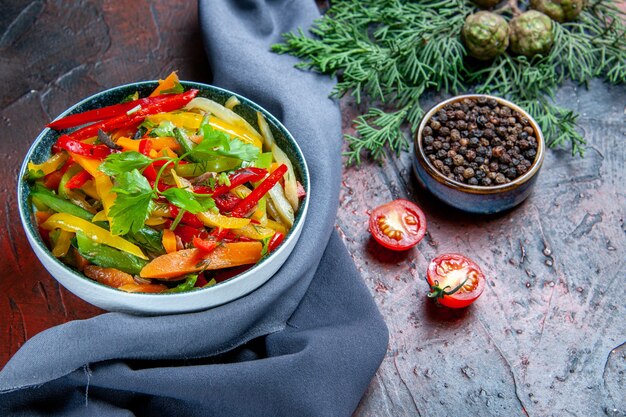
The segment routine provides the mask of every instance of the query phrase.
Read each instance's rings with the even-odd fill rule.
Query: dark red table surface
[[[534,194],[523,204],[507,214],[489,217],[471,216],[446,208],[418,187],[411,171],[411,157],[407,153],[382,165],[367,163],[359,169],[344,169],[337,227],[389,327],[390,337],[388,352],[354,416],[626,416],[626,299],[625,152],[625,120],[626,90],[622,87],[612,87],[593,81],[588,91],[569,85],[561,90],[556,100],[581,112],[580,124],[590,143],[585,159],[572,159],[567,151],[549,151]],[[43,125],[79,99],[106,88],[133,81],[160,78],[177,69],[182,79],[211,82],[199,32],[196,2],[153,1],[4,1],[0,2],[0,126],[1,138],[0,213],[5,225],[0,230],[0,365],[4,365],[26,340],[55,325],[104,313],[63,289],[42,267],[27,243],[18,216],[15,190],[18,169],[26,152]],[[424,276],[429,260],[442,252],[466,253],[482,266],[489,280],[484,294],[474,306],[461,311],[448,311],[427,301]],[[368,209],[401,196],[417,202],[426,212],[430,234],[415,248],[404,253],[390,253],[373,242],[367,230]],[[351,120],[360,110],[349,100],[343,100],[344,131],[352,133]]]

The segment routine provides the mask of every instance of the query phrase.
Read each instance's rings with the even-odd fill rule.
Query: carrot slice
[[[175,71],[168,75],[168,77],[164,80],[159,80],[159,84],[157,88],[150,94],[150,98],[158,95],[163,91],[174,88],[176,82],[180,82]]]
[[[184,275],[205,270],[212,270],[257,263],[261,257],[262,245],[260,242],[236,242],[234,243],[226,243],[218,247],[212,252],[207,254],[197,249],[186,249],[171,253],[159,256],[146,265],[140,272],[140,276],[144,278],[155,278],[166,279],[177,278]]]
[[[155,293],[159,293],[165,291],[168,287],[164,285],[160,284],[141,284],[133,283],[131,284],[126,284],[119,287],[118,289],[123,291],[130,292]]]
[[[105,268],[94,265],[88,265],[84,267],[84,274],[88,277],[94,280],[110,287],[117,288],[123,285],[135,283],[133,277],[129,274],[114,268]]]

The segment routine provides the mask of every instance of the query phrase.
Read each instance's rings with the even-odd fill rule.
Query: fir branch
[[[355,120],[356,136],[345,136],[349,146],[347,162],[359,164],[363,153],[377,160],[383,159],[385,147],[396,153],[409,148],[401,126],[407,122],[414,132],[424,112],[419,100],[428,92],[457,93],[470,89],[505,97],[527,109],[541,126],[549,147],[570,146],[573,154],[583,155],[585,141],[576,128],[577,114],[571,110],[557,106],[553,100],[556,91],[567,78],[585,86],[593,77],[600,77],[611,83],[622,84],[626,82],[626,28],[623,14],[613,1],[599,0],[588,5],[575,22],[560,24],[553,22],[554,46],[548,54],[530,59],[504,53],[488,64],[474,62],[466,57],[466,50],[460,39],[460,32],[467,15],[477,10],[469,0],[424,0],[417,2],[405,0],[336,0],[324,16],[316,21],[311,31],[314,37],[309,37],[302,31],[284,34],[284,43],[272,47],[277,53],[289,53],[302,59],[299,67],[338,76],[339,80],[333,92],[337,98],[350,93],[359,104],[365,96],[376,106]],[[497,12],[507,16],[519,13],[527,4],[511,0]]]

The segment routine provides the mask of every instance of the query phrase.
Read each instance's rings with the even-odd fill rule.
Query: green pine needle
[[[350,148],[346,154],[348,164],[360,164],[363,153],[376,160],[384,159],[386,148],[396,153],[408,149],[408,140],[402,128],[406,123],[415,131],[424,112],[419,100],[425,93],[434,91],[453,94],[471,90],[505,97],[527,109],[540,125],[549,147],[570,147],[573,155],[583,155],[586,142],[577,129],[578,114],[571,110],[557,106],[553,100],[556,90],[568,79],[585,86],[592,78],[599,77],[613,84],[623,84],[626,80],[626,33],[625,16],[612,0],[598,0],[588,5],[576,21],[562,24],[554,22],[554,46],[546,57],[538,56],[531,59],[506,53],[486,64],[468,58],[460,34],[466,16],[476,11],[474,4],[467,0],[424,0],[417,2],[405,0],[336,0],[324,16],[316,21],[311,30],[312,38],[302,31],[286,33],[282,44],[274,45],[273,50],[278,53],[286,53],[302,58],[299,67],[338,76],[339,80],[333,92],[335,97],[351,94],[358,104],[365,99],[376,105],[355,120],[356,136],[345,135]],[[498,11],[510,18],[510,10],[504,8]]]

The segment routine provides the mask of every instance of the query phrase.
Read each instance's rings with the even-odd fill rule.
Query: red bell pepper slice
[[[65,187],[68,189],[76,189],[82,187],[86,182],[92,178],[92,176],[88,171],[82,170],[76,174],[66,182]]]
[[[142,173],[145,178],[149,180],[149,182],[155,182],[157,178],[158,173],[154,167],[154,164],[150,164],[144,169]],[[152,186],[154,186],[153,183]]]
[[[297,198],[300,199],[306,196],[306,192],[302,184],[298,181],[297,182]]]
[[[268,243],[268,253],[270,253],[276,249],[282,242],[283,241],[285,236],[280,232],[276,232],[272,237]]]
[[[242,199],[235,195],[231,193],[226,193],[218,196],[213,197],[217,208],[223,213],[231,212],[234,208]]]
[[[145,168],[143,172],[144,177],[150,181],[152,187],[154,187],[154,182],[156,181],[158,174],[158,170],[169,161],[163,160],[157,160],[152,163]],[[163,191],[166,189],[174,186],[166,186],[163,184],[159,184],[159,191]],[[189,162],[183,161],[179,161],[178,164],[186,164]]]
[[[221,228],[217,227],[213,229],[209,235],[219,240],[221,240],[228,236],[231,232],[230,229],[226,228]]]
[[[103,159],[113,152],[113,150],[105,145],[94,145],[81,142],[67,135],[62,135],[57,141],[57,145],[62,149],[84,156],[97,159]]]
[[[100,129],[107,133],[117,129],[123,128],[140,123],[149,115],[176,110],[184,106],[197,95],[198,90],[193,89],[183,93],[164,96],[163,100],[142,107],[137,111],[129,115],[125,113],[119,115],[90,125],[72,132],[69,136],[73,139],[78,140],[84,139],[95,136]]]
[[[205,186],[199,186],[195,187],[195,192],[205,194],[210,194],[214,198],[223,194],[224,194],[238,186],[250,182],[254,182],[261,181],[267,174],[267,170],[263,168],[249,167],[245,168],[241,168],[229,176],[230,185],[226,185],[226,184],[218,186],[213,189]]]
[[[195,228],[179,223],[174,230],[174,234],[179,237],[180,237],[182,242],[186,244],[192,242],[194,237],[198,237],[203,239],[208,238],[209,234],[204,228],[200,229]],[[173,221],[168,219],[164,224],[168,229],[173,222]]]
[[[197,216],[189,212],[185,211],[180,219],[181,223],[185,224],[194,228],[201,228],[205,225],[199,220]],[[170,204],[169,207],[170,215],[175,218],[179,215],[180,210],[177,206]]]
[[[218,241],[213,239],[202,239],[198,237],[194,237],[193,240],[193,245],[198,249],[205,254],[207,254],[213,252],[218,245]]]
[[[245,198],[235,206],[231,213],[232,217],[245,217],[245,215],[249,213],[262,197],[284,176],[288,169],[285,164],[281,164],[278,168],[271,173],[266,179]]]
[[[53,190],[58,188],[61,179],[63,175],[63,171],[62,173],[61,170],[57,170],[45,176],[43,180],[43,185],[47,188]]]
[[[152,145],[151,141],[146,139],[141,139],[143,140],[140,140],[138,151],[142,154],[146,156],[149,156],[149,154],[152,149]]]
[[[48,124],[47,127],[57,130],[67,129],[89,123],[103,120],[122,115],[126,113],[139,105],[143,107],[165,101],[170,97],[161,95],[159,96],[143,98],[124,103],[117,104],[100,108],[87,111],[80,113],[67,116]]]
[[[250,167],[246,167],[238,170],[234,173],[229,176],[230,185],[221,185],[215,188],[212,192],[212,197],[216,197],[225,193],[240,185],[244,184],[248,182],[254,182],[261,181],[267,174],[267,170],[262,168]]]

